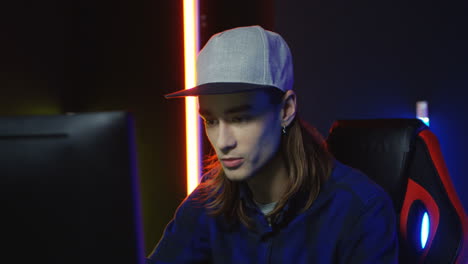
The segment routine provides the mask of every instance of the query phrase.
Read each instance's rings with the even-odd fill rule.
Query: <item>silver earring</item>
[[[283,126],[282,132],[285,136],[286,132],[286,126]]]

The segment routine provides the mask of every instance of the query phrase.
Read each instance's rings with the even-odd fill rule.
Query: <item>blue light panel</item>
[[[425,212],[422,218],[421,231],[421,248],[424,249],[426,245],[429,236],[430,224],[429,217],[427,212]]]
[[[429,126],[429,117],[428,106],[428,102],[426,101],[418,101],[416,104],[416,117],[424,122],[426,126]]]

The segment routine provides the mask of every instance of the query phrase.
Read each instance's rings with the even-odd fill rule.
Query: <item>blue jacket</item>
[[[289,201],[276,221],[270,225],[252,199],[248,188],[241,189],[240,199],[245,199],[251,215],[255,221],[257,228],[253,231],[240,224],[236,225],[233,229],[229,229],[221,217],[212,217],[206,214],[205,209],[194,203],[193,198],[200,194],[196,189],[179,207],[173,219],[168,225],[160,242],[147,260],[147,264],[180,263],[220,263],[225,264],[234,263],[238,264],[285,263],[357,263],[361,264],[398,263],[398,243],[396,229],[396,219],[392,203],[386,192],[360,172],[335,161],[335,165],[331,177],[323,186],[317,198],[309,209],[302,213],[297,213],[306,200],[305,196],[297,195]]]

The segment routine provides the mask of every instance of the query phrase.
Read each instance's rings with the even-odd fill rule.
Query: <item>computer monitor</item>
[[[131,115],[123,112],[92,113],[40,116],[0,117],[0,193],[2,222],[0,235],[3,241],[0,263],[38,263],[57,264],[70,263],[91,264],[113,263],[137,264],[144,263],[144,259],[134,135]]]

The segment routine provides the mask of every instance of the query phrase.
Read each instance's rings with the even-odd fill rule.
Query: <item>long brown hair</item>
[[[287,129],[287,133],[282,136],[280,149],[283,153],[289,178],[289,184],[286,192],[278,202],[274,210],[267,215],[274,218],[281,210],[292,196],[299,192],[305,191],[308,195],[307,201],[302,211],[304,211],[310,207],[316,198],[320,191],[320,187],[324,183],[331,173],[332,167],[332,158],[320,133],[313,127],[308,124],[297,115]],[[239,197],[240,183],[229,180],[225,175],[221,165],[214,151],[205,161],[205,170],[204,179],[198,188],[201,194],[197,200],[204,202],[204,206],[209,210],[209,214],[213,216],[223,215],[229,220],[238,220],[243,224],[249,228],[253,228],[253,223],[246,213],[245,205]],[[273,104],[279,104],[284,94],[273,91],[269,92]]]

